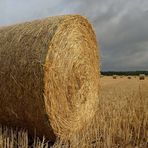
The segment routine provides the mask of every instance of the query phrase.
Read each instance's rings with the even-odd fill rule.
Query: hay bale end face
[[[139,76],[139,80],[145,80],[145,75],[144,74],[140,74]]]
[[[94,115],[99,92],[100,78],[98,70],[99,66],[98,61],[99,61],[97,44],[95,35],[89,22],[84,17],[77,15],[70,15],[68,16],[50,17],[46,19],[34,21],[2,28],[0,30],[0,83],[2,84],[0,87],[0,124],[16,127],[27,128],[31,135],[36,129],[36,134],[39,136],[45,136],[53,142],[58,135],[65,138],[84,127],[86,123],[90,122]]]

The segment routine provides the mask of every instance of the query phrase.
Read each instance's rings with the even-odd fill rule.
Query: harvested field
[[[113,80],[113,78],[104,76],[101,80],[101,96],[98,103],[98,108],[94,118],[90,125],[84,128],[78,133],[73,136],[69,141],[64,141],[58,138],[53,147],[55,148],[64,147],[69,147],[74,148],[78,147],[85,148],[108,148],[106,147],[117,148],[119,147],[124,148],[147,148],[148,128],[148,89],[148,76],[144,81],[140,81],[138,77],[130,80],[128,80],[126,76],[121,79]],[[3,138],[1,137],[0,141],[3,141]],[[42,148],[41,146],[38,148]]]

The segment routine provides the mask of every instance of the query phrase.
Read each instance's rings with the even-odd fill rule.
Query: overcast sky
[[[90,21],[93,25],[97,35],[97,39],[100,43],[101,53],[101,64],[102,70],[123,70],[121,71],[130,70],[148,70],[148,0],[0,0],[0,25],[8,25],[31,20],[55,15],[70,14],[74,14],[76,13],[87,16]]]

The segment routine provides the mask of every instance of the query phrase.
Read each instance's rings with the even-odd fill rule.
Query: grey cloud
[[[54,15],[59,15],[73,13],[78,13],[87,16],[93,25],[96,32],[97,38],[100,43],[101,51],[102,70],[148,70],[148,8],[148,1],[146,0],[84,0],[41,0],[0,0],[0,25],[7,25],[20,22],[28,21],[34,19],[46,17]]]
[[[146,43],[148,43],[148,14],[146,9],[146,4],[148,5],[146,2],[145,5],[140,5],[137,0],[137,3],[132,3],[130,2],[126,4],[122,3],[123,7],[117,5],[113,5],[109,7],[107,12],[103,14],[102,13],[101,20],[98,16],[95,27],[97,28],[97,33],[99,37],[101,43],[102,61],[102,69],[105,70],[148,70],[148,47]],[[102,20],[101,22],[99,21]]]
[[[50,15],[55,15],[59,13],[60,9],[62,6],[62,0],[57,0],[53,2],[54,1],[48,0],[24,0],[1,0],[0,3],[1,7],[3,5],[5,5],[4,10],[0,10],[5,13],[4,14],[0,19],[0,24],[10,24],[27,21],[30,20],[39,18],[46,17]]]

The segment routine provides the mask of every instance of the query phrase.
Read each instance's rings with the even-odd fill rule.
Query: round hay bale
[[[139,80],[145,80],[145,75],[144,74],[140,74],[139,76]]]
[[[117,75],[113,75],[113,79],[117,79]]]
[[[103,78],[104,76],[105,75],[100,75],[100,78]]]
[[[99,65],[98,49],[95,34],[89,22],[84,17],[77,15],[67,15],[69,16],[50,17],[43,20],[37,20],[32,22],[28,22],[7,27],[0,28],[0,81],[1,85],[0,90],[0,123],[3,124],[14,127],[27,128],[30,134],[34,133],[34,129],[36,131],[36,135],[41,136],[45,136],[53,142],[58,135],[59,137],[66,138],[79,130],[81,130],[86,123],[90,122],[94,115],[96,110],[96,104],[100,88],[100,75],[98,71]]]
[[[126,77],[129,79],[131,79],[131,76]]]

